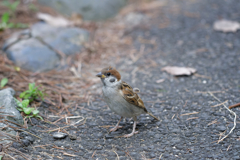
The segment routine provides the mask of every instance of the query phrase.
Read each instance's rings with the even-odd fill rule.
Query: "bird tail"
[[[159,119],[152,114],[153,113],[148,112],[147,113],[155,119],[159,121]]]

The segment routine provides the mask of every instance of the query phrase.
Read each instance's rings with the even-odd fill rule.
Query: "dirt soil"
[[[147,1],[142,5],[128,5],[115,19],[102,23],[94,23],[96,28],[94,40],[81,54],[86,56],[80,58],[82,63],[82,78],[70,82],[75,88],[63,85],[59,90],[71,91],[71,94],[62,92],[65,98],[57,95],[51,97],[55,105],[43,102],[39,106],[39,110],[45,121],[33,118],[28,121],[28,129],[21,128],[27,132],[19,131],[19,141],[14,142],[12,147],[22,152],[8,150],[9,154],[17,159],[60,159],[69,160],[88,159],[109,160],[116,159],[127,160],[150,159],[154,160],[161,159],[240,159],[240,123],[239,119],[240,111],[239,107],[231,109],[237,115],[235,128],[228,137],[222,141],[218,141],[229,133],[234,126],[234,117],[221,103],[229,106],[240,102],[240,32],[230,33],[219,32],[213,29],[213,24],[216,20],[225,19],[240,21],[240,3],[236,0],[227,0],[223,1],[215,0],[169,0],[155,2]],[[126,119],[119,124],[125,126],[110,134],[109,129],[116,124],[120,117],[112,112],[101,98],[101,81],[94,76],[99,70],[107,65],[111,65],[117,68],[122,75],[124,81],[141,90],[140,96],[144,102],[147,109],[161,120],[157,121],[147,115],[142,115],[138,117],[137,129],[139,133],[129,138],[114,138],[132,132],[133,119]],[[194,67],[198,72],[191,76],[185,76],[175,77],[160,70],[166,66]],[[150,17],[137,26],[131,27],[125,25],[124,17],[131,11]],[[62,139],[53,139],[53,134],[59,131],[67,133],[67,137]],[[37,75],[28,73],[28,76],[35,80]],[[82,84],[76,87],[77,80]],[[94,26],[88,22],[85,26]],[[69,76],[74,76],[70,71]],[[52,85],[57,84],[57,80]],[[71,95],[75,97],[71,99]]]

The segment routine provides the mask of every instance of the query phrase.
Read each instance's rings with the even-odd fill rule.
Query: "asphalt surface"
[[[167,5],[161,8],[159,15],[153,18],[148,28],[137,28],[128,33],[134,40],[135,47],[140,50],[139,36],[144,39],[155,39],[155,44],[145,44],[146,53],[130,66],[124,68],[122,63],[117,65],[123,75],[123,79],[134,87],[138,87],[142,91],[141,97],[145,103],[148,110],[161,119],[157,122],[145,114],[138,117],[137,129],[140,133],[128,138],[113,138],[131,132],[133,121],[128,119],[119,124],[125,126],[113,133],[108,133],[108,125],[115,125],[119,117],[110,111],[100,97],[90,105],[84,104],[78,104],[84,108],[76,110],[72,109],[73,114],[87,118],[86,123],[79,126],[67,128],[68,132],[76,136],[77,140],[72,140],[68,137],[57,141],[52,137],[52,133],[39,132],[44,128],[56,128],[56,126],[33,119],[34,125],[28,130],[43,138],[40,140],[34,137],[34,143],[27,147],[15,143],[15,147],[37,159],[37,157],[45,159],[96,159],[100,160],[107,159],[130,159],[235,159],[240,159],[240,130],[239,117],[237,117],[237,124],[235,129],[224,141],[217,143],[218,139],[229,132],[233,126],[233,116],[223,106],[211,107],[221,103],[208,93],[209,91],[222,102],[228,106],[240,102],[240,31],[233,33],[226,33],[214,31],[212,26],[215,21],[223,18],[231,20],[240,21],[240,3],[236,0],[177,0],[169,1]],[[175,77],[162,71],[160,69],[168,65],[173,66],[192,67],[197,69],[197,74],[191,76]],[[236,114],[240,116],[240,107],[232,109]],[[163,28],[161,24],[167,20],[167,26]],[[64,155],[64,151],[75,156]],[[160,83],[155,82],[160,79],[165,79]],[[47,145],[42,147],[31,147],[39,145]],[[62,153],[61,151],[58,147],[63,147]],[[21,137],[26,137],[24,132]]]

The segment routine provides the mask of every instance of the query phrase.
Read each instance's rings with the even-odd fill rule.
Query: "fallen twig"
[[[218,143],[222,141],[226,138],[232,133],[236,126],[236,117],[237,117],[235,112],[234,112],[231,110],[223,103],[222,105],[232,114],[234,115],[234,125],[232,129],[231,129],[229,133],[219,140],[218,139]],[[219,99],[210,92],[207,92],[218,101],[221,103],[222,103]]]
[[[119,157],[116,151],[113,150],[113,152],[117,155],[117,159],[119,160]]]
[[[229,101],[227,99],[226,101],[216,105],[210,107],[215,107],[220,106]]]
[[[63,155],[69,156],[72,157],[76,157],[78,155],[69,154],[69,153],[62,151],[58,151],[64,154]]]
[[[188,118],[187,121],[193,119],[198,119],[200,117],[190,117],[192,118]]]
[[[124,152],[129,156],[131,160],[133,160],[129,153],[129,151],[125,152],[127,151]]]
[[[229,106],[229,110],[230,109],[240,106],[240,103],[239,103]]]
[[[189,113],[181,114],[180,116],[190,115],[194,114],[198,114],[200,112],[191,112],[193,113]]]
[[[23,132],[27,132],[27,133],[32,135],[33,136],[37,137],[37,138],[41,139],[41,138],[29,132],[19,129],[16,129],[22,131]]]
[[[232,144],[230,144],[227,149],[226,151],[228,151],[230,149],[231,145]]]
[[[95,150],[92,155],[92,159],[93,158],[96,152],[96,150]]]
[[[207,126],[211,125],[218,122],[217,121],[215,118],[215,120],[207,124]]]

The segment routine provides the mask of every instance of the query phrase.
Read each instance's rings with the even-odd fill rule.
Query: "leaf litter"
[[[176,76],[188,76],[194,74],[197,70],[195,68],[185,67],[169,66],[167,66],[161,69],[163,70],[161,71],[165,71],[170,74]]]
[[[213,25],[213,29],[217,31],[228,32],[235,32],[240,29],[240,23],[236,22],[237,21],[232,21],[224,19],[216,21],[215,21]]]

